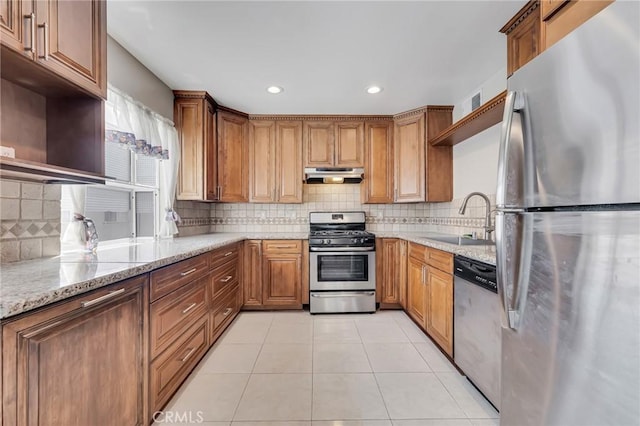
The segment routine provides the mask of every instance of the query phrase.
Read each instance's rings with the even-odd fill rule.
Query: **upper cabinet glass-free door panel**
[[[363,167],[364,161],[364,122],[335,122],[335,130],[334,165],[337,167]]]
[[[34,2],[25,0],[0,0],[0,38],[1,44],[27,56],[33,59],[35,51],[35,28],[36,23]]]
[[[276,126],[277,140],[277,164],[276,168],[278,175],[278,189],[277,187],[278,202],[283,203],[302,203],[303,199],[302,192],[303,171],[302,162],[302,123],[298,121],[290,122],[277,122]]]
[[[70,1],[66,0],[50,0],[37,2],[36,21],[37,59],[40,64],[69,80],[93,94],[100,97],[106,97],[106,1],[99,0]]]
[[[248,130],[248,122],[247,118],[240,115],[224,111],[218,111],[218,183],[221,188],[220,201],[227,202],[248,202]]]
[[[425,114],[423,113],[396,121],[395,126],[394,148],[395,176],[395,195],[394,197],[396,202],[418,202],[425,201]]]
[[[323,121],[321,122],[304,122],[303,127],[304,159],[304,167],[331,167],[334,163],[333,159],[334,155],[334,123],[329,121]]]

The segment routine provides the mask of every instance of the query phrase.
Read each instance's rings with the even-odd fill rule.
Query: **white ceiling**
[[[109,0],[108,9],[108,33],[128,50],[172,89],[206,90],[222,105],[255,114],[392,114],[429,104],[455,104],[506,65],[506,38],[498,29],[523,6],[524,1],[451,1],[377,2],[299,1],[295,2],[195,1],[147,1]],[[378,95],[368,95],[364,89],[374,83],[385,89]],[[285,92],[274,96],[264,90],[270,85],[282,86]]]

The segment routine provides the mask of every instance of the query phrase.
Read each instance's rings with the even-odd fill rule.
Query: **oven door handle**
[[[312,293],[311,292],[311,297],[318,298],[335,298],[352,297],[356,297],[364,295],[370,296],[374,296],[376,292],[370,291],[364,291],[362,292],[352,292],[336,294],[334,293],[330,294]]]
[[[310,251],[315,252],[374,252],[376,248],[372,247],[310,247]]]

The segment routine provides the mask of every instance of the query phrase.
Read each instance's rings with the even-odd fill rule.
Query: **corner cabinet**
[[[306,270],[302,263],[308,261],[305,252],[306,244],[300,240],[251,240],[245,242],[244,270],[246,271],[243,277],[244,309],[301,309],[304,299],[303,292],[308,290],[307,281],[303,275]]]
[[[249,148],[249,171],[250,189],[249,201],[259,203],[302,203],[302,121],[273,121],[251,120],[250,125]]]
[[[248,120],[246,116],[239,113],[219,110],[217,115],[218,171],[218,180],[220,195],[219,200],[223,202],[248,202],[248,171],[249,158],[248,141]]]
[[[218,162],[217,160],[216,121],[215,102],[206,92],[174,91],[174,119],[180,146],[180,165],[178,175],[177,200],[219,201],[220,196],[217,175]]]
[[[207,92],[199,91],[181,91],[174,91],[174,119],[179,139],[181,155],[178,179],[177,199],[183,200],[233,202],[248,202],[249,171],[248,164],[249,157],[248,142],[248,120],[245,115],[227,110],[217,105]]]
[[[74,425],[146,425],[150,423],[147,410],[147,372],[148,340],[147,336],[148,312],[148,288],[146,275],[118,283],[4,323],[2,330],[3,356],[3,425]]]

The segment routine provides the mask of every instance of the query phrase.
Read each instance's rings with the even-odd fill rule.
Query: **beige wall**
[[[109,36],[107,42],[107,53],[108,57],[107,66],[107,74],[109,83],[121,90],[159,114],[173,120],[173,94],[171,89],[154,74],[127,51],[115,40]]]

